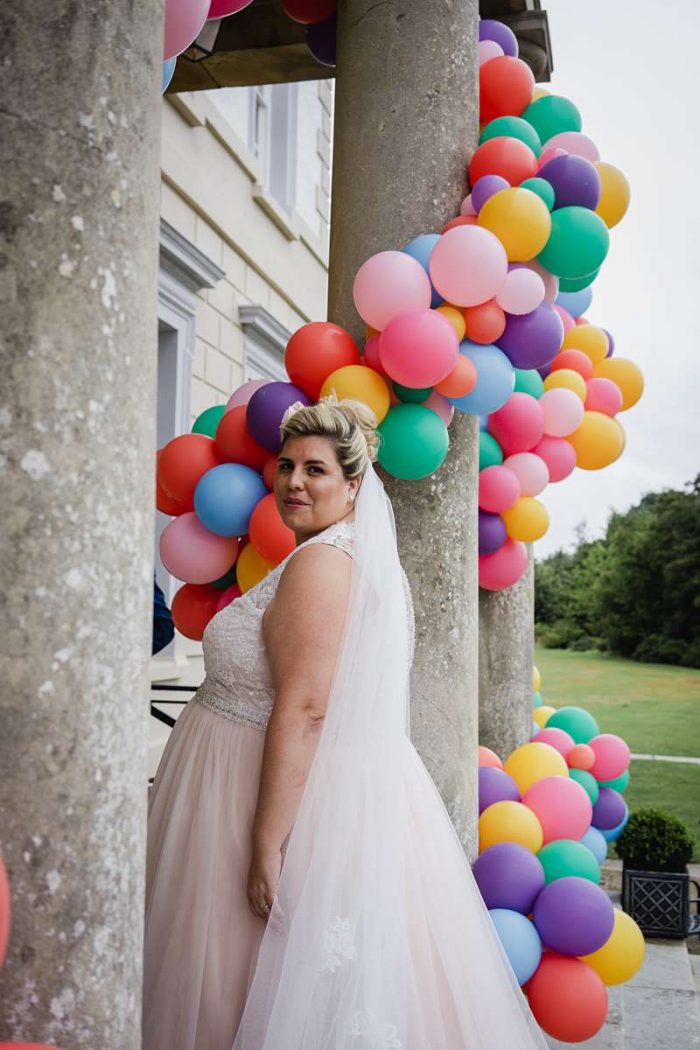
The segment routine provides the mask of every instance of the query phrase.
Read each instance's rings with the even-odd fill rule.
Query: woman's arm
[[[266,734],[258,800],[253,830],[253,854],[248,883],[249,902],[255,914],[266,917],[265,903],[271,906],[279,878],[282,845],[293,825],[321,730],[344,627],[351,582],[351,559],[340,549],[320,543],[311,545],[293,557],[284,571],[274,599],[266,611],[263,623],[264,639],[276,694],[275,703]]]

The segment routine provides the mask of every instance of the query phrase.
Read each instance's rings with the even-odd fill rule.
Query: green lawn
[[[601,732],[617,733],[625,739],[634,753],[700,756],[700,671],[661,665],[643,664],[595,654],[537,648],[536,659],[542,678],[543,703],[556,707],[571,705],[585,707],[598,721]],[[682,819],[695,840],[695,861],[700,861],[700,766],[637,760],[632,763],[630,784],[625,796],[632,810],[641,806],[655,805]]]

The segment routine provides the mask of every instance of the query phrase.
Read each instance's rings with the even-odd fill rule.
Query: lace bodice
[[[266,729],[273,707],[274,691],[271,673],[265,651],[262,632],[263,614],[274,596],[282,574],[290,558],[303,548],[314,543],[322,543],[338,547],[352,557],[354,546],[354,523],[339,522],[301,544],[257,585],[219,612],[208,624],[203,637],[203,647],[206,676],[194,699],[231,720],[261,729]],[[403,576],[408,606],[411,655],[413,651],[414,626],[413,609],[407,579]]]

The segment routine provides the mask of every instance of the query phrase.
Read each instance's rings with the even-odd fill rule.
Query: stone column
[[[339,5],[332,194],[329,317],[361,339],[364,327],[352,303],[352,286],[357,269],[366,258],[381,250],[398,249],[420,233],[437,231],[456,214],[465,191],[466,164],[478,138],[477,1],[465,0],[437,4],[432,0],[346,0]],[[412,736],[438,786],[465,849],[474,850],[476,813],[477,655],[476,514],[477,420],[458,415],[450,428],[451,448],[447,461],[435,476],[418,482],[386,481],[397,517],[401,557],[411,582],[417,614],[417,644],[412,681]]]
[[[528,545],[528,569],[519,583],[501,592],[480,591],[479,604],[479,742],[492,749],[504,760],[512,750],[529,740],[532,734],[532,670],[534,659],[534,568],[533,547]]]
[[[139,1050],[146,788],[147,676],[151,627],[156,360],[156,321],[162,1],[144,0],[137,5],[98,0],[82,5],[63,0],[5,0],[0,18],[5,59],[1,68],[2,200],[0,204],[0,341],[4,391],[0,407],[4,522],[0,567],[4,595],[0,625],[2,700],[0,743],[0,845],[8,868],[12,899],[12,925],[7,959],[0,978],[0,1038],[46,1043],[72,1050]]]

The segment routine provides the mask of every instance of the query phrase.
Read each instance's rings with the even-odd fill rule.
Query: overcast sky
[[[697,130],[700,116],[698,37],[700,30],[700,6],[692,0],[675,0],[665,5],[649,0],[587,0],[542,0],[548,14],[554,61],[553,81],[545,87],[571,99],[583,113],[583,131],[595,141],[603,159],[623,169],[632,187],[632,203],[623,221],[611,231],[611,250],[593,289],[593,302],[586,317],[612,331],[616,355],[632,358],[643,370],[647,388],[639,404],[618,416],[627,433],[627,446],[619,461],[602,471],[578,471],[561,483],[548,486],[542,497],[551,514],[549,533],[534,546],[538,558],[573,543],[575,526],[585,520],[591,538],[602,534],[611,510],[626,510],[648,491],[681,486],[700,470],[698,404],[700,381],[700,143]]]

